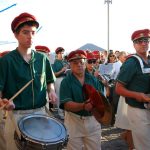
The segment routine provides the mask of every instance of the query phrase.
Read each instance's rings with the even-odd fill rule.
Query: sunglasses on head
[[[138,39],[133,42],[136,44],[149,43],[150,41],[150,39],[148,38],[140,38],[142,39]]]
[[[89,64],[93,64],[91,63],[95,64],[96,62],[96,60],[87,60],[88,65]]]

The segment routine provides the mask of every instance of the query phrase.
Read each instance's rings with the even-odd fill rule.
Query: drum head
[[[25,138],[28,138],[35,141],[46,143],[58,143],[62,142],[66,140],[67,134],[66,129],[63,124],[53,118],[47,117],[49,116],[41,115],[30,115],[25,117],[24,117],[19,121],[18,126],[21,132]]]

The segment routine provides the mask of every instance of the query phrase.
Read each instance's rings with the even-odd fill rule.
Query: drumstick
[[[33,82],[34,79],[31,80],[26,84],[13,96],[9,99],[9,101],[13,101],[26,87],[32,82]],[[1,110],[8,104],[4,104],[4,105],[0,107],[0,111]]]
[[[16,98],[29,84],[35,79],[30,80],[27,84],[26,84],[13,96],[9,99],[9,101],[13,101],[15,97]],[[8,115],[8,111],[4,110],[3,120],[4,119],[6,119]],[[4,108],[7,104],[4,105],[0,108],[0,110]]]
[[[13,101],[15,97],[16,98],[28,85],[32,82],[33,82],[34,79],[31,80],[25,85],[13,96],[8,100]]]

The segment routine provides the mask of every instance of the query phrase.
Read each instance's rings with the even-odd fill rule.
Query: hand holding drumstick
[[[31,80],[25,85],[13,96],[8,100],[9,99],[3,98],[5,99],[0,99],[0,111],[1,109],[8,110],[12,110],[16,107],[15,106],[13,102],[14,99],[28,86],[33,80],[34,79]]]
[[[14,109],[15,107],[14,103],[12,102],[14,101],[10,101],[7,99],[0,99],[0,108],[4,108],[2,109],[7,110],[9,111]]]

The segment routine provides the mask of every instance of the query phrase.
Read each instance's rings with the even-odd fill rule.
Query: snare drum
[[[16,144],[19,150],[61,150],[67,142],[68,136],[67,137],[67,132],[65,126],[59,121],[53,118],[49,117],[45,115],[28,115],[30,116],[26,116],[20,119],[18,123],[18,127],[21,133],[21,138],[20,140],[15,132],[15,136],[14,134]]]

